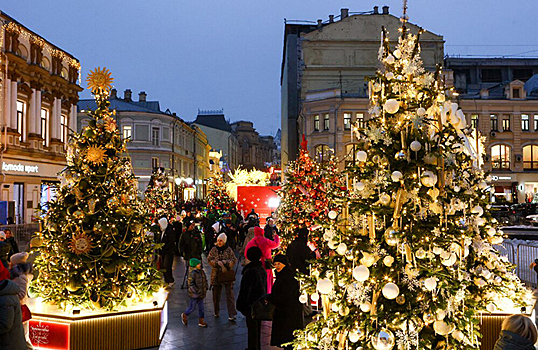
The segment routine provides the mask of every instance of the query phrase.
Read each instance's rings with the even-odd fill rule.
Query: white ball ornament
[[[417,115],[422,117],[423,116],[426,114],[426,109],[425,109],[422,107],[421,107],[417,109]]]
[[[458,185],[454,186],[454,188],[453,188],[455,192],[459,192],[461,190],[460,186],[456,186]]]
[[[395,299],[399,294],[399,288],[396,284],[392,283],[388,283],[383,287],[382,292],[384,297],[390,300]]]
[[[398,101],[395,99],[390,99],[386,101],[384,105],[384,109],[387,113],[392,114],[396,113],[399,109],[399,101]]]
[[[318,293],[316,292],[315,292],[311,295],[311,299],[314,301],[318,301],[320,297]]]
[[[337,240],[331,239],[328,241],[328,245],[330,249],[335,250],[337,248],[338,244]]]
[[[401,58],[401,51],[398,49],[396,49],[393,53],[393,54],[397,59]]]
[[[490,236],[495,236],[496,232],[495,228],[490,228],[487,230],[487,234]]]
[[[350,342],[355,343],[360,340],[364,338],[365,334],[364,333],[361,329],[357,329],[349,332],[348,337],[350,341]]]
[[[384,205],[386,205],[390,204],[391,199],[390,195],[386,194],[387,193],[382,193],[379,198],[379,202]]]
[[[381,85],[381,84],[377,82],[375,83],[374,83],[372,87],[374,91],[374,92],[378,92],[381,91],[382,86]]]
[[[456,263],[457,259],[457,257],[455,253],[451,253],[448,259],[442,260],[442,264],[447,267],[452,266]]]
[[[376,333],[372,336],[371,343],[374,349],[377,350],[389,350],[393,349],[394,346],[396,341],[395,340],[394,334],[389,330],[385,328],[383,328]]]
[[[334,288],[333,283],[330,279],[326,278],[318,280],[317,285],[317,290],[322,294],[329,294],[333,289]]]
[[[459,342],[462,342],[464,338],[464,336],[463,332],[458,329],[457,329],[452,333],[452,337]]]
[[[394,74],[391,72],[386,73],[385,75],[388,80],[392,80],[394,78]]]
[[[483,208],[480,206],[476,206],[471,209],[471,213],[476,214],[479,216],[482,216],[484,212]]]
[[[496,311],[496,307],[495,304],[491,303],[487,305],[486,308],[488,312],[492,313]]]
[[[335,303],[334,302],[331,306],[331,310],[334,312],[338,312],[339,310],[339,306]]]
[[[370,273],[369,269],[365,266],[363,265],[359,265],[353,269],[353,276],[357,281],[362,282],[366,281],[369,277]]]
[[[347,245],[344,243],[340,243],[337,248],[336,250],[338,254],[343,255],[346,253],[347,249]]]
[[[412,141],[410,145],[410,149],[415,152],[418,152],[421,148],[422,146],[420,142],[416,140],[414,141]]]
[[[419,248],[416,252],[415,254],[416,258],[420,259],[424,259],[426,256],[426,251],[421,248]]]
[[[428,291],[433,291],[437,286],[437,282],[435,278],[433,277],[428,277],[430,278],[426,278],[423,282],[424,284],[424,288]]]
[[[360,191],[364,190],[365,186],[362,182],[359,181],[355,183],[354,188],[356,191]]]
[[[433,327],[435,332],[440,335],[445,336],[449,334],[454,330],[455,326],[452,326],[446,323],[446,322],[442,320],[438,320],[434,322]]]
[[[308,302],[308,298],[305,294],[301,294],[300,298],[299,296],[299,300],[302,304],[306,304],[307,300]]]
[[[399,171],[395,171],[391,174],[391,178],[393,182],[397,182],[400,181],[403,176],[403,174]]]
[[[386,256],[383,260],[384,265],[388,267],[391,267],[394,262],[394,258],[391,256]]]
[[[328,217],[332,220],[333,220],[337,218],[338,214],[336,211],[332,210],[330,212],[329,210]]]
[[[386,57],[385,61],[389,64],[394,64],[395,60],[394,56],[390,54]]]
[[[358,151],[356,155],[357,156],[357,160],[361,162],[365,162],[367,159],[367,153],[364,151]]]
[[[369,302],[364,302],[366,303],[361,303],[359,307],[360,307],[361,311],[367,313],[365,312],[369,312],[371,309],[371,303]]]

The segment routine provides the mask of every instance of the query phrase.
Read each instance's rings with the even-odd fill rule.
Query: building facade
[[[206,134],[208,141],[212,148],[212,151],[219,152],[222,154],[219,163],[219,168],[224,171],[234,171],[241,163],[240,159],[241,155],[240,151],[240,147],[237,136],[235,135],[229,122],[225,118],[223,110],[199,110],[195,121],[191,123],[201,129]]]
[[[445,68],[452,76],[454,86],[459,94],[458,101],[467,118],[467,122],[484,136],[485,170],[491,171],[492,177],[493,202],[522,203],[526,201],[538,200],[538,58],[463,58],[447,57],[445,61]]]
[[[318,25],[286,23],[282,70],[282,137],[281,141],[282,167],[296,156],[301,134],[305,135],[310,153],[323,160],[332,149],[340,160],[340,170],[345,167],[346,162],[353,161],[355,144],[350,132],[354,123],[365,123],[368,118],[368,86],[366,78],[374,75],[379,65],[378,56],[382,26],[388,29],[391,47],[396,45],[401,23],[399,18],[389,13],[389,9],[386,5],[380,13],[376,6],[372,11],[361,13],[351,13],[346,9],[342,9],[338,17],[330,16],[327,21],[318,20]],[[443,37],[424,30],[420,38],[423,62],[426,69],[435,70],[436,66],[443,63],[444,49]],[[408,29],[415,34],[419,31],[418,26],[408,23]]]
[[[205,194],[205,180],[209,175],[209,148],[207,138],[201,129],[189,125],[176,115],[168,110],[161,111],[158,101],[147,101],[147,96],[145,92],[139,92],[138,101],[133,101],[131,89],[125,90],[123,98],[117,96],[117,91],[113,88],[110,98],[110,108],[116,110],[116,116],[118,125],[124,138],[128,140],[127,147],[132,164],[134,173],[138,180],[138,188],[141,193],[145,191],[152,173],[157,168],[164,168],[169,177],[171,185],[180,188],[182,193],[178,193],[179,199],[203,198]],[[96,106],[94,99],[83,99],[78,104],[79,111],[77,128],[79,131],[88,124],[89,118],[84,110],[95,110]]]
[[[277,155],[277,147],[272,136],[260,136],[258,132],[255,129],[252,122],[248,121],[239,121],[231,124],[231,127],[239,142],[240,152],[240,163],[243,168],[250,170],[252,169],[265,170],[270,167],[276,165],[275,159]]]
[[[0,214],[0,222],[10,215],[17,225],[37,221],[37,211],[40,205],[51,199],[54,193],[51,185],[60,184],[58,174],[66,165],[65,152],[69,131],[76,128],[76,105],[78,101],[78,94],[82,89],[79,85],[80,63],[75,57],[56,46],[4,13],[0,12],[0,129],[2,133],[0,140],[0,185],[0,208],[4,208]]]

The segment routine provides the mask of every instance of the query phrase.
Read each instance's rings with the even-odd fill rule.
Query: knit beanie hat
[[[279,254],[275,256],[273,260],[275,262],[279,262],[285,265],[289,264],[288,263],[288,260],[286,256],[287,255]]]
[[[227,241],[227,237],[225,233],[222,233],[218,235],[217,240],[222,240],[225,244]]]
[[[17,253],[11,256],[10,260],[13,265],[21,264],[26,262],[29,254],[26,252],[19,252],[21,253]]]
[[[161,231],[163,231],[167,228],[168,224],[168,220],[164,217],[163,217],[158,220],[158,223],[161,229]]]
[[[248,260],[251,261],[258,261],[260,260],[262,256],[262,252],[260,248],[255,246],[248,248],[246,255]]]
[[[190,267],[196,267],[197,265],[201,263],[201,261],[199,259],[195,258],[191,258],[189,262]]]

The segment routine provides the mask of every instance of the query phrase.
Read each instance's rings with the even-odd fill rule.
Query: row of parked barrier
[[[538,259],[538,246],[536,246],[525,244],[518,244],[515,246],[507,240],[500,245],[496,245],[495,247],[500,254],[507,257],[510,262],[516,266],[515,272],[521,280],[523,282],[528,286],[534,289],[538,287],[537,274],[534,270],[530,268],[531,263]]]
[[[9,228],[13,234],[18,245],[20,250],[24,250],[31,239],[33,234],[39,231],[39,223],[28,223],[30,224],[8,225],[0,225],[0,231],[3,231]]]

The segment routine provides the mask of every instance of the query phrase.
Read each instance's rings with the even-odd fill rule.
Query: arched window
[[[491,160],[493,169],[510,169],[510,157],[511,149],[509,145],[495,145],[491,147]]]
[[[357,157],[357,153],[359,150],[358,144],[348,144],[347,146],[346,144],[345,155],[345,168],[355,166],[358,162]]]
[[[329,146],[325,145],[322,144],[315,147],[314,152],[314,156],[317,161],[321,162],[325,162],[329,160],[330,155],[330,151]]]
[[[524,170],[538,170],[538,145],[528,145],[523,147],[523,158]]]

